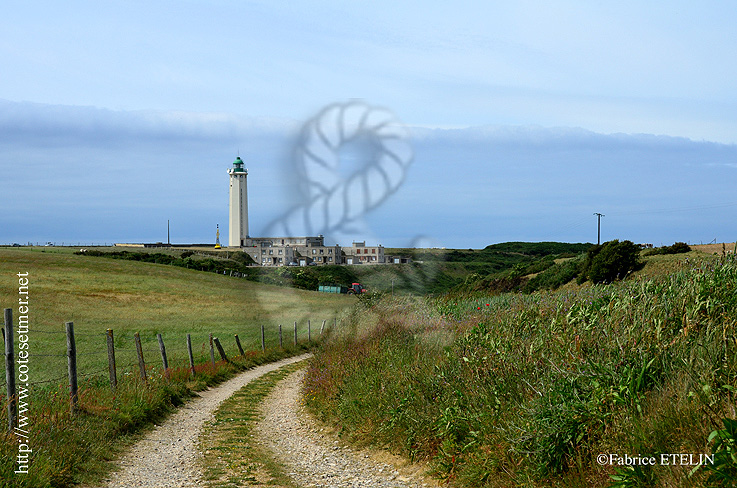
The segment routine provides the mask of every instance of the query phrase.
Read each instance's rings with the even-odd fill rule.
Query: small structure
[[[385,259],[387,263],[394,264],[410,264],[412,261],[411,257],[405,256],[386,256]]]
[[[221,249],[222,246],[221,246],[219,238],[219,224],[216,224],[217,228],[216,233],[216,242],[214,248],[217,249]]]

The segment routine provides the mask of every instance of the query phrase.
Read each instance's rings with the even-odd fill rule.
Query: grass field
[[[356,301],[354,297],[338,296],[266,285],[226,276],[163,265],[74,255],[70,248],[0,248],[0,308],[12,308],[17,321],[18,309],[18,273],[29,273],[29,341],[31,381],[35,383],[66,377],[66,342],[63,323],[74,321],[80,375],[106,371],[107,365],[105,330],[109,328],[114,330],[118,370],[132,370],[137,363],[133,338],[134,332],[140,332],[147,364],[161,365],[156,333],[162,333],[171,366],[183,365],[186,360],[186,334],[191,333],[194,352],[202,360],[209,355],[209,332],[219,338],[229,354],[237,354],[233,335],[237,333],[245,349],[260,349],[260,324],[266,327],[267,347],[278,346],[278,325],[284,325],[284,343],[292,343],[294,322],[297,321],[299,338],[307,338],[307,321],[311,320],[313,334],[318,332],[323,319],[331,322]],[[4,379],[4,363],[0,375]]]
[[[18,378],[18,420],[29,438],[7,432],[7,405],[4,360],[0,372],[0,487],[68,487],[83,483],[95,483],[105,476],[117,454],[151,423],[158,421],[196,391],[218,383],[247,368],[298,353],[307,349],[307,321],[312,320],[313,340],[317,339],[322,320],[340,320],[357,298],[317,293],[267,285],[221,275],[158,264],[74,255],[70,248],[0,248],[0,308],[12,308],[17,327],[19,287],[18,273],[28,273],[28,384]],[[79,404],[77,416],[70,414],[64,325],[68,321],[74,322],[79,374]],[[106,334],[106,328],[114,329],[119,386],[113,392],[108,381]],[[209,332],[220,338],[232,362],[219,361],[214,367],[209,364]],[[139,380],[133,334],[139,331],[149,372],[147,383]],[[27,442],[32,450],[26,475],[16,473],[20,445]],[[170,380],[164,380],[156,333],[162,334],[169,358]],[[186,334],[191,333],[197,365],[194,377],[187,369]],[[260,325],[266,326],[267,351],[261,354]],[[247,354],[239,356],[232,334],[238,334]],[[299,347],[293,347],[293,322],[298,321]],[[279,348],[278,324],[284,324],[284,349]]]

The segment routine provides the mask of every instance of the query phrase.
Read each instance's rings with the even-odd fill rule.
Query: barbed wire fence
[[[52,353],[48,352],[38,353],[23,349],[16,351],[12,314],[12,308],[4,310],[4,325],[2,332],[4,344],[3,380],[0,387],[6,391],[5,401],[8,413],[8,427],[11,432],[18,426],[18,402],[20,393],[42,385],[54,384],[69,387],[70,414],[75,415],[79,408],[79,379],[95,379],[103,382],[106,376],[112,390],[117,388],[119,371],[128,376],[138,374],[143,382],[147,382],[154,374],[169,380],[172,370],[189,369],[189,375],[195,375],[198,367],[217,367],[218,363],[229,363],[232,359],[257,354],[258,350],[252,349],[244,350],[237,333],[230,338],[219,337],[210,332],[194,353],[192,335],[188,334],[175,344],[168,333],[169,345],[165,344],[162,334],[156,333],[158,347],[151,347],[147,340],[143,348],[139,331],[131,335],[116,335],[112,329],[96,333],[74,332],[74,322],[65,322],[65,330],[54,331],[33,329],[32,333],[40,333],[60,336],[56,347],[63,350],[62,338],[66,343],[66,352]],[[284,335],[280,323],[277,337],[275,324],[270,327],[260,326],[260,349],[263,353],[272,348],[284,349]],[[30,372],[34,357],[46,361],[59,361],[50,369],[66,372],[53,377],[30,381]],[[293,346],[299,345],[298,321],[294,321]],[[312,343],[312,320],[307,320],[307,343]],[[77,350],[77,338],[84,339],[82,350]],[[319,334],[323,333],[328,319],[323,319]],[[44,350],[49,351],[55,347],[45,344]],[[333,318],[331,325],[337,325],[337,318]],[[201,338],[197,337],[198,345]]]

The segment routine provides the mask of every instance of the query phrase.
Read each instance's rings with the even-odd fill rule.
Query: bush
[[[579,276],[579,283],[589,279],[595,283],[611,282],[618,279],[623,279],[630,272],[640,268],[641,264],[639,257],[640,248],[629,240],[622,241],[616,240],[612,240],[600,245],[593,246],[588,252],[586,260],[582,272]]]
[[[683,242],[677,242],[670,246],[666,246],[667,251],[666,254],[686,253],[692,251],[689,245]]]
[[[533,278],[524,286],[523,291],[526,293],[531,293],[537,290],[544,289],[555,289],[573,280],[577,275],[581,266],[582,258],[574,258],[554,265],[548,268]]]
[[[686,253],[692,250],[689,245],[683,242],[677,242],[670,246],[665,246],[658,248],[653,249],[646,251],[645,256],[655,255],[671,254]]]
[[[250,255],[245,252],[239,251],[238,252],[234,252],[230,255],[230,259],[242,264],[246,265],[250,265],[255,264],[255,262]]]

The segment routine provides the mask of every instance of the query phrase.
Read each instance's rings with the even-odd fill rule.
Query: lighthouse
[[[246,246],[246,239],[249,237],[248,232],[248,211],[247,188],[247,169],[244,168],[244,163],[239,156],[233,163],[233,167],[228,170],[230,181],[229,216],[229,247],[241,247]]]

